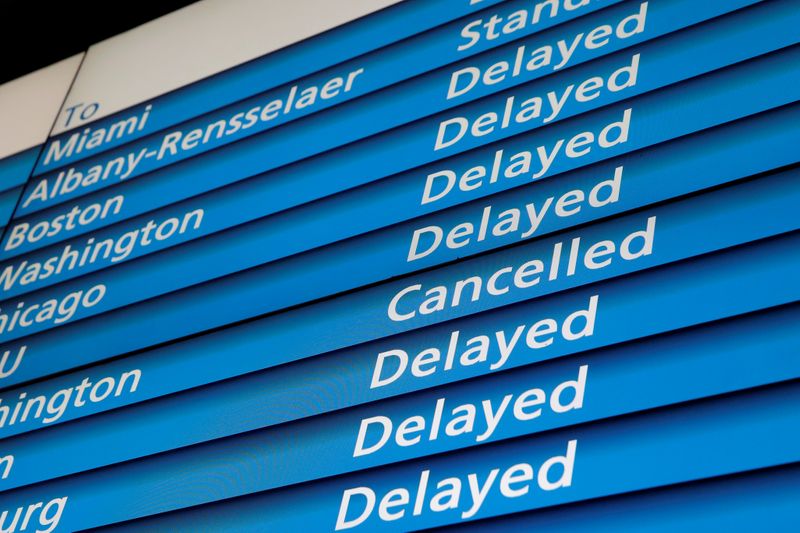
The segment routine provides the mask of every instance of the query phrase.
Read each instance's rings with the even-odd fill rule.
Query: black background
[[[191,4],[193,0],[135,1],[123,0],[107,0],[100,2],[53,0],[44,1],[26,0],[0,0],[0,84],[86,50],[91,45],[185,6]]]

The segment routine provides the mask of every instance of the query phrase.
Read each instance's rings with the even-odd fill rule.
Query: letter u
[[[12,375],[18,368],[22,360],[28,346],[22,345],[18,350],[13,366],[9,369],[5,369],[12,351],[6,350],[3,354],[2,359],[0,359],[0,379],[6,378]]]
[[[4,510],[0,516],[0,533],[12,533],[16,531],[17,525],[21,514],[23,509],[22,507],[17,508],[12,521],[7,527],[6,524],[6,520],[9,511]]]

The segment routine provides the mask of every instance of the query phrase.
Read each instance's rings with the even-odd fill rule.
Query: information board
[[[203,0],[0,88],[0,531],[405,531],[435,528],[470,531],[637,531],[790,529],[796,521],[800,427],[800,231],[800,10],[795,0],[268,0]]]

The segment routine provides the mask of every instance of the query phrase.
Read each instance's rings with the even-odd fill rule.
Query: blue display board
[[[405,531],[432,528],[473,531],[666,531],[719,528],[756,530],[766,522],[783,531],[795,523],[800,454],[800,334],[800,215],[800,13],[794,0],[394,0],[236,4],[206,1],[90,48],[82,61],[59,67],[60,85],[41,75],[24,87],[50,86],[61,107],[24,141],[0,149],[0,531]],[[25,92],[0,85],[0,110],[15,108]],[[236,35],[257,21],[266,26],[257,39]],[[141,57],[152,46],[169,52]]]

